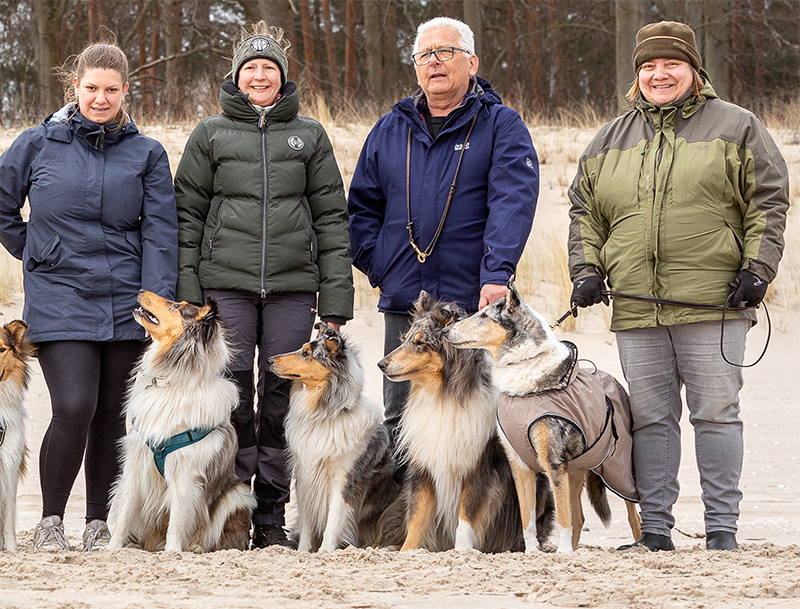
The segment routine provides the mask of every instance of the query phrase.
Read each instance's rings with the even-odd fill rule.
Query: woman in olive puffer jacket
[[[217,300],[236,349],[230,370],[240,389],[240,403],[232,418],[238,434],[237,476],[248,483],[253,476],[258,506],[254,515],[253,547],[288,543],[282,527],[289,486],[285,470],[283,419],[288,409],[289,383],[269,372],[267,361],[270,356],[297,349],[309,339],[317,310],[320,318],[337,328],[352,317],[353,293],[346,206],[341,178],[328,137],[319,122],[298,115],[299,97],[296,84],[286,80],[287,64],[283,32],[259,22],[235,44],[231,80],[222,83],[220,94],[222,113],[201,121],[189,138],[175,177],[179,224],[179,259],[178,298],[196,303],[211,295]],[[253,410],[254,380],[252,367],[258,350],[258,417]]]

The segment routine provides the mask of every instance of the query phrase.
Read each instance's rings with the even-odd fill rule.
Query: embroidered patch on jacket
[[[532,160],[530,158],[526,158],[526,165],[531,169],[533,169],[534,168]]]
[[[289,137],[287,141],[290,147],[295,150],[300,151],[304,146],[304,142],[302,138],[298,136],[294,135]]]

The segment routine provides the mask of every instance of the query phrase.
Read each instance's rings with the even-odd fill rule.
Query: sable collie
[[[536,509],[536,499],[531,491],[534,471],[546,473],[552,483],[559,534],[558,552],[571,552],[577,547],[584,521],[580,495],[585,485],[591,503],[603,523],[608,525],[611,515],[606,492],[606,486],[626,500],[629,523],[635,540],[640,537],[640,520],[634,502],[638,500],[633,479],[631,421],[628,394],[615,379],[603,371],[588,372],[577,365],[577,348],[570,343],[559,341],[542,316],[521,300],[511,277],[506,296],[447,329],[447,341],[455,347],[465,349],[484,348],[495,358],[494,383],[502,391],[498,414],[504,444],[509,452],[522,508],[522,519],[527,541],[538,535],[532,516]]]
[[[28,326],[23,320],[13,320],[0,329],[0,550],[16,551],[16,530],[17,488],[26,471],[25,418],[24,399],[30,376],[28,361],[35,353],[35,348],[25,337]]]
[[[108,548],[120,548],[134,543],[149,551],[158,549],[203,552],[229,548],[244,550],[248,545],[250,520],[256,500],[234,473],[237,440],[229,416],[238,402],[236,385],[224,376],[230,353],[215,302],[211,297],[203,307],[169,301],[151,292],[141,291],[138,297],[139,306],[133,316],[148,331],[152,341],[134,372],[125,407],[132,428],[122,442],[122,471],[113,488],[109,522],[113,534]]]
[[[412,324],[401,345],[378,363],[379,367],[390,380],[410,380],[410,394],[400,421],[399,451],[409,462],[404,488],[395,504],[387,511],[382,527],[382,544],[402,546],[401,551],[423,548],[433,551],[474,548],[486,552],[521,551],[524,547],[519,507],[509,462],[498,438],[496,417],[498,393],[492,384],[489,359],[482,350],[458,351],[443,339],[444,328],[466,315],[455,304],[437,302],[423,290],[416,302]],[[553,512],[552,496],[546,477],[542,475],[534,483],[537,500],[540,541],[544,541],[552,528]]]
[[[379,405],[363,396],[364,375],[355,353],[340,334],[325,323],[315,325],[319,331],[317,337],[295,352],[269,358],[271,370],[280,377],[293,380],[289,412],[284,422],[291,469],[295,479],[300,531],[291,531],[300,551],[332,551],[345,545],[366,546],[376,542],[378,518],[398,494],[400,487],[393,479],[394,464],[388,431],[382,423],[383,411]]]

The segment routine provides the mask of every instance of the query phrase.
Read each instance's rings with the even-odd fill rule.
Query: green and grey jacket
[[[658,107],[640,97],[633,110],[604,126],[583,153],[576,176],[570,188],[569,264],[572,281],[594,274],[607,278],[610,288],[619,293],[704,304],[723,305],[728,284],[745,268],[769,282],[774,279],[784,246],[783,235],[789,203],[788,175],[785,161],[765,128],[751,112],[719,99],[707,81],[698,98],[688,94],[674,103]],[[718,312],[647,303],[623,298],[614,298],[611,330],[619,330],[721,319]],[[730,315],[755,320],[754,311]]]
[[[289,80],[281,89],[282,97],[266,115],[259,112],[229,80],[220,87],[221,114],[204,119],[194,130],[188,140],[175,177],[179,230],[179,255],[178,300],[202,301],[201,289],[241,290],[264,295],[285,292],[318,292],[318,311],[320,318],[352,319],[353,289],[346,204],[341,178],[330,142],[321,124],[309,118],[298,116],[299,98],[296,85]]]

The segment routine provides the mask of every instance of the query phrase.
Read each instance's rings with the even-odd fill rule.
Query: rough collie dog
[[[24,398],[28,385],[30,374],[28,361],[35,353],[34,347],[25,337],[28,326],[23,320],[13,320],[0,329],[0,550],[16,551],[16,530],[17,488],[26,471],[25,418]]]
[[[244,550],[248,546],[250,518],[256,502],[248,488],[233,473],[238,440],[230,421],[231,412],[238,402],[236,385],[224,376],[230,355],[215,301],[210,297],[204,307],[174,302],[142,290],[134,316],[153,338],[134,373],[125,408],[132,427],[122,442],[122,472],[113,489],[109,522],[113,534],[108,548],[120,548],[134,543],[148,550],[189,550],[200,552],[231,548]]]
[[[585,485],[591,503],[603,523],[608,525],[611,515],[606,493],[607,487],[626,500],[629,523],[635,540],[640,537],[640,520],[634,502],[638,500],[632,473],[632,445],[630,409],[627,392],[613,377],[601,371],[588,372],[577,364],[577,348],[571,343],[559,341],[542,316],[521,301],[511,277],[506,296],[447,329],[447,342],[458,348],[485,348],[495,360],[494,381],[501,393],[498,417],[504,443],[509,451],[520,500],[526,542],[539,534],[534,528],[536,501],[533,491],[533,472],[545,472],[552,482],[559,535],[557,552],[571,552],[577,547],[584,521],[580,495]]]
[[[391,381],[409,380],[411,384],[409,398],[401,418],[398,448],[408,463],[404,488],[398,500],[386,513],[382,528],[384,545],[402,545],[401,551],[423,548],[433,551],[474,548],[486,552],[521,551],[524,547],[519,507],[509,463],[498,438],[496,417],[498,393],[492,384],[489,359],[482,350],[458,351],[442,339],[443,328],[466,315],[456,305],[438,302],[423,290],[415,305],[413,322],[401,345],[378,363],[380,368]],[[549,487],[545,476],[534,482],[537,498],[540,539],[545,540],[552,527],[553,505]]]
[[[388,431],[382,423],[383,411],[379,405],[363,396],[364,375],[356,354],[340,334],[325,323],[315,325],[319,331],[317,337],[295,352],[269,358],[271,370],[278,376],[295,381],[292,386],[289,412],[284,422],[291,470],[295,480],[299,519],[299,531],[291,531],[300,551],[332,551],[345,545],[366,546],[376,542],[378,518],[397,496],[400,487],[393,479],[394,464]]]

